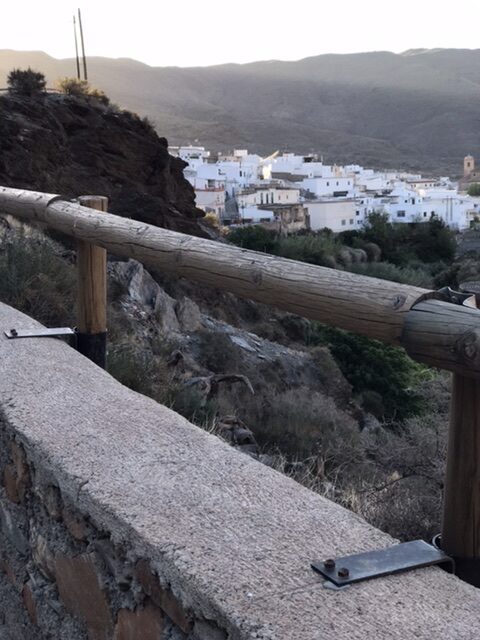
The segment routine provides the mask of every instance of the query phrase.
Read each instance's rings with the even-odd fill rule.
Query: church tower
[[[464,158],[464,177],[467,178],[474,172],[475,168],[475,161],[473,156],[469,155]]]

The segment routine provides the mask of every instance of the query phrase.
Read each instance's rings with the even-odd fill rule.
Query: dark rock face
[[[87,194],[106,195],[110,200],[110,212],[193,235],[205,235],[198,221],[204,214],[195,206],[193,189],[183,176],[184,161],[169,156],[167,139],[158,137],[148,122],[131,113],[99,104],[96,100],[49,94],[39,98],[23,98],[6,95],[0,97],[0,185],[62,194],[69,198]]]

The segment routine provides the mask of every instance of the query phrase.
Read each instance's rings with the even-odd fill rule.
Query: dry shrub
[[[441,374],[424,384],[420,392],[430,399],[431,409],[429,414],[407,420],[402,428],[393,431],[385,426],[367,429],[360,433],[349,416],[332,407],[329,398],[314,398],[312,404],[325,411],[320,420],[315,410],[305,411],[308,401],[294,392],[287,394],[284,401],[277,402],[271,418],[267,417],[259,433],[273,426],[277,430],[284,410],[284,431],[276,440],[280,447],[272,451],[272,437],[265,440],[270,446],[264,458],[268,464],[309,488],[356,512],[375,526],[402,540],[421,538],[428,540],[440,530],[440,525],[448,430],[448,406],[450,391],[450,376]],[[293,434],[301,441],[294,446],[288,440],[288,434]],[[315,438],[315,428],[310,426],[315,419],[319,435]],[[301,407],[297,416],[291,417],[296,406]],[[303,429],[299,423],[303,415]]]
[[[48,326],[66,326],[74,323],[76,276],[73,266],[62,258],[63,248],[49,238],[35,231],[31,231],[29,236],[20,230],[8,234],[3,238],[0,248],[0,300],[22,311]]]
[[[237,348],[235,347],[227,333],[205,331],[200,334],[198,344],[199,359],[206,368],[215,373],[228,373],[235,372],[239,363],[239,356]]]
[[[271,396],[267,403],[261,399],[253,399],[252,404],[252,412],[256,413],[255,420],[250,425],[258,441],[267,447],[277,448],[291,457],[302,457],[319,456],[329,463],[335,461],[335,465],[349,464],[362,455],[360,434],[357,424],[350,415],[338,408],[332,398],[305,387],[297,387]]]

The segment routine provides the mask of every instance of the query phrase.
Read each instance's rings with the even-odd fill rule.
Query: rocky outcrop
[[[158,387],[173,390],[165,395],[152,394],[162,402],[172,403],[174,409],[206,426],[243,452],[256,456],[260,453],[256,438],[260,437],[259,444],[264,445],[269,436],[269,427],[264,422],[269,413],[288,423],[291,417],[281,415],[283,411],[297,414],[308,423],[314,416],[321,432],[323,422],[328,430],[338,423],[354,432],[359,430],[363,412],[352,399],[352,391],[328,349],[322,346],[312,350],[296,348],[265,339],[250,330],[236,326],[212,316],[205,306],[202,310],[182,289],[171,284],[167,291],[135,260],[109,264],[110,282],[120,286],[120,293],[115,304],[121,307],[123,314],[133,319],[133,334],[126,340],[134,343],[141,363],[149,363],[147,376],[159,374]],[[307,408],[314,399],[316,410]]]
[[[5,95],[0,97],[0,185],[62,194],[67,197],[93,193],[110,197],[110,212],[193,235],[208,235],[199,222],[204,213],[196,208],[193,189],[183,176],[184,162],[169,155],[167,140],[158,136],[149,122],[132,113],[101,104],[97,100],[50,94],[43,97],[28,98]]]

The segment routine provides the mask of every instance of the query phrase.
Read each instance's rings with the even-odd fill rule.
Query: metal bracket
[[[434,299],[459,305],[475,308],[477,307],[475,294],[463,291],[458,292],[447,286],[437,290],[429,292],[423,295],[416,301],[414,306],[419,302],[430,299]]]
[[[455,561],[440,550],[422,540],[417,540],[409,542],[398,544],[388,548],[311,563],[311,567],[339,587],[366,580],[415,569],[436,565],[448,564],[453,574],[455,570]]]
[[[63,337],[67,336],[74,340],[77,330],[66,327],[62,328],[47,328],[28,330],[14,329],[14,328],[4,332],[5,336],[9,339],[34,338]]]

